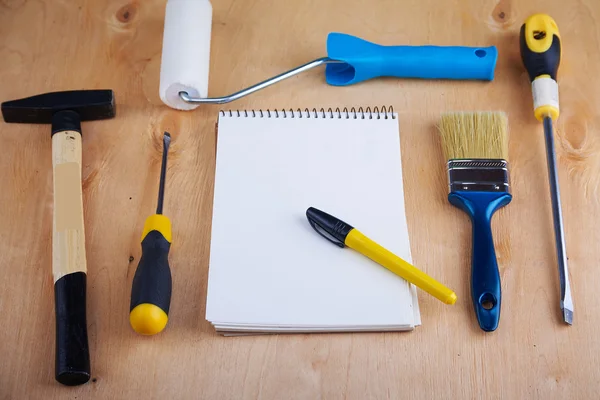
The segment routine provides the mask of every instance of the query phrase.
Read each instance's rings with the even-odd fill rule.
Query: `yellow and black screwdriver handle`
[[[171,273],[168,261],[168,255],[172,241],[171,224],[170,220],[162,214],[154,214],[146,219],[141,241],[142,255],[133,279],[130,308],[130,324],[137,333],[145,335],[153,335],[162,331],[167,323],[171,297],[172,285]]]
[[[536,14],[529,17],[522,26],[520,32],[520,47],[522,60],[531,80],[534,103],[534,113],[536,118],[541,121],[546,117],[556,120],[559,115],[559,99],[557,79],[557,73],[561,57],[561,43],[559,31],[556,22],[549,16],[545,14]]]

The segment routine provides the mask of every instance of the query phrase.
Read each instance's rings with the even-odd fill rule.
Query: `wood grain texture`
[[[324,54],[327,32],[348,32],[382,44],[497,45],[500,55],[493,83],[382,79],[350,87],[328,87],[321,72],[309,72],[232,104],[233,109],[329,107],[391,105],[399,112],[408,220],[414,263],[455,290],[460,299],[453,308],[421,293],[422,326],[411,333],[304,335],[225,338],[216,335],[204,318],[215,155],[215,128],[218,106],[203,106],[192,112],[179,112],[163,106],[157,96],[165,0],[0,0],[0,95],[3,101],[48,91],[83,88],[112,88],[116,91],[117,119],[83,123],[83,193],[88,263],[88,318],[93,380],[78,388],[62,387],[54,381],[54,319],[51,265],[52,199],[51,143],[49,126],[0,124],[2,144],[0,187],[0,311],[5,318],[0,333],[0,399],[42,398],[307,399],[498,399],[597,398],[600,387],[600,341],[596,340],[600,319],[599,275],[600,209],[600,81],[595,79],[600,59],[600,5],[597,1],[435,0],[324,0],[214,0],[209,94],[226,94]],[[444,162],[435,127],[441,111],[506,110],[511,128],[510,149],[513,202],[494,217],[493,225],[502,278],[503,300],[500,328],[490,335],[479,331],[469,299],[470,225],[465,215],[447,203]],[[558,281],[542,129],[533,116],[529,82],[520,62],[517,32],[525,17],[540,10],[554,16],[561,30],[564,52],[559,74],[562,112],[556,134],[566,236],[575,305],[575,326],[567,327],[560,322]],[[150,338],[137,336],[127,323],[131,282],[140,254],[139,238],[145,218],[153,212],[157,190],[163,129],[173,134],[165,210],[173,222],[173,291],[169,327],[161,334]]]

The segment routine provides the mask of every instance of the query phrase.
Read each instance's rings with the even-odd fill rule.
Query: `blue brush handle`
[[[448,198],[450,203],[466,212],[471,218],[473,230],[472,266],[471,283],[471,294],[475,311],[480,327],[485,331],[494,331],[497,327],[500,319],[501,297],[501,285],[500,278],[491,229],[491,219],[494,212],[511,201],[512,197],[509,193],[487,192],[478,192],[459,191],[450,193]],[[493,306],[489,309],[483,308],[486,303]]]
[[[326,83],[337,86],[344,86],[383,76],[405,78],[441,79],[480,80],[493,80],[497,56],[497,47],[427,46],[384,46],[372,43],[350,35],[339,33],[329,33],[327,40],[327,49],[328,57],[344,62],[328,64],[326,68]]]

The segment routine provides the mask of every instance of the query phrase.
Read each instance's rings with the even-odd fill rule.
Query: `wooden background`
[[[223,95],[325,54],[325,37],[330,30],[351,33],[382,44],[497,45],[499,54],[495,80],[490,83],[383,79],[345,88],[327,87],[321,70],[309,72],[232,104],[232,109],[392,105],[399,112],[408,220],[415,264],[455,289],[460,301],[452,308],[420,293],[423,325],[411,333],[304,335],[225,338],[216,335],[204,318],[215,155],[215,123],[219,106],[204,106],[190,113],[169,109],[157,98],[165,0],[0,0],[0,96],[3,101],[48,91],[85,88],[113,88],[117,95],[118,119],[84,124],[83,181],[88,262],[88,318],[93,378],[87,385],[69,389],[54,382],[54,313],[51,262],[52,184],[50,127],[0,123],[2,154],[0,161],[0,305],[0,399],[48,398],[265,399],[497,399],[554,398],[595,399],[600,389],[600,300],[598,296],[600,149],[600,82],[597,78],[600,42],[600,3],[595,0],[562,1],[472,0],[332,0],[328,1],[214,0],[210,94]],[[434,127],[442,111],[479,109],[508,111],[511,128],[510,155],[514,201],[493,219],[503,287],[502,321],[496,333],[484,334],[476,326],[469,295],[470,225],[465,215],[447,203],[444,163]],[[536,11],[553,15],[562,31],[564,50],[560,72],[561,114],[556,135],[567,245],[575,304],[575,325],[568,328],[560,322],[559,291],[542,130],[533,117],[529,83],[520,62],[517,33],[525,18]],[[173,132],[173,142],[165,208],[174,225],[172,304],[168,329],[156,337],[138,337],[129,326],[128,311],[132,276],[140,256],[139,238],[145,218],[155,210],[161,131]]]

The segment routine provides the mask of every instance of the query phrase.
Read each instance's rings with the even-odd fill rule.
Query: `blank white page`
[[[397,115],[370,119],[321,116],[308,118],[298,113],[267,117],[254,112],[228,113],[219,116],[210,261],[206,318],[215,324],[264,325],[283,327],[333,327],[403,326],[409,329],[420,323],[414,288],[405,281],[352,249],[337,247],[316,233],[305,218],[306,209],[312,205],[347,222],[383,246],[410,262],[411,256],[405,213]]]

